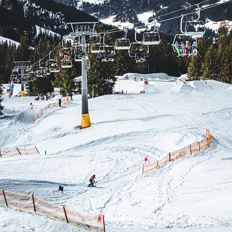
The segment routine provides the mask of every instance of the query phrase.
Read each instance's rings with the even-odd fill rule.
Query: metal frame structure
[[[25,72],[28,71],[29,71],[29,69],[31,66],[31,61],[15,61],[13,62],[14,64],[14,69],[19,70],[21,70],[20,80],[21,82],[21,92],[25,91],[24,90],[24,80]]]
[[[77,38],[80,38],[81,48],[82,46],[82,52],[85,54],[87,53],[87,41],[86,43],[87,37],[93,36],[97,36],[97,33],[95,29],[96,25],[99,22],[70,22],[66,25],[71,27],[72,31],[69,35],[74,41],[76,37]],[[84,55],[81,60],[82,64],[82,121],[81,128],[85,128],[90,127],[91,123],[90,121],[90,117],[88,107],[88,96],[87,75],[87,63],[88,57],[86,56],[88,55]]]

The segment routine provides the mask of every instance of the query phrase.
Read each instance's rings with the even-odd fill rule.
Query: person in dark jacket
[[[91,183],[87,186],[91,187],[95,187],[94,183],[97,181],[95,181],[96,177],[95,175],[92,175],[89,180],[90,182]]]
[[[61,107],[61,101],[60,97],[58,101],[59,107]]]

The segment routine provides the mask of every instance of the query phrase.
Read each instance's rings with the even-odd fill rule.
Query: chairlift
[[[60,49],[59,55],[61,62],[61,68],[65,69],[68,68],[72,68],[72,60],[71,58],[72,52],[71,48],[64,48]]]
[[[99,54],[99,58],[100,58],[102,62],[114,62],[114,58],[116,53],[115,52],[115,48],[114,46],[108,45],[105,43],[106,35],[108,33],[105,33],[103,37],[103,43],[100,49],[101,52]]]
[[[101,35],[98,35],[91,38],[97,38],[94,40],[98,40],[97,41],[96,43],[95,41],[91,43],[90,50],[91,53],[94,54],[98,54],[104,52],[103,49],[103,45],[101,40],[101,38],[102,40]]]
[[[83,46],[79,44],[74,48],[74,58],[75,62],[81,62],[83,57],[87,55],[86,54],[83,50]]]
[[[115,49],[114,46],[104,45],[103,45],[101,49],[101,52],[99,54],[99,58],[100,58],[102,62],[114,62],[115,53]]]
[[[124,37],[116,39],[115,44],[115,50],[128,50],[130,49],[130,45],[131,43],[129,39],[127,38],[128,30],[126,29],[124,29],[125,34]]]
[[[50,58],[51,52],[49,53],[48,68],[51,73],[56,73],[60,72],[60,66],[57,59],[52,59]]]
[[[196,55],[198,54],[197,40],[191,37],[187,36],[183,34],[176,34],[172,43],[173,50],[176,54],[177,52],[177,57],[184,57]]]
[[[49,59],[48,63],[49,71],[52,73],[56,73],[60,72],[60,67],[58,62],[57,59]]]
[[[156,45],[160,44],[161,40],[159,32],[158,27],[155,26],[153,30],[153,31],[144,32],[143,35],[142,43],[145,45],[152,46],[152,45]]]
[[[136,63],[141,63],[146,61],[146,59],[149,55],[149,46],[147,45],[145,45],[141,42],[132,42],[129,50],[128,53],[130,57],[135,58]]]
[[[196,14],[197,16],[194,20],[193,15],[182,15],[181,17],[180,24],[180,28],[181,34],[186,35],[184,36],[189,36],[189,37],[197,39],[198,38],[202,38],[204,35],[206,31],[205,25],[204,21],[199,20],[200,18],[200,8],[198,5],[197,11],[192,14]],[[187,17],[189,18],[186,18]]]

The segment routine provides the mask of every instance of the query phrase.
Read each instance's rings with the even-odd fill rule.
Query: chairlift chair
[[[129,50],[128,53],[130,57],[135,58],[136,63],[138,63],[145,62],[147,57],[149,56],[149,46],[145,45],[141,42],[132,42]]]
[[[189,16],[190,15],[183,15],[181,16],[180,25],[180,29],[182,35],[183,33],[186,37],[187,36],[197,39],[195,38],[202,38],[204,35],[206,31],[205,25],[204,21],[199,20],[200,18],[200,10],[201,10],[199,6],[197,6],[197,11],[193,12],[193,14]],[[197,17],[194,20],[194,13]]]
[[[91,44],[90,48],[90,52],[93,54],[98,54],[105,51],[104,50],[104,49],[102,44],[100,43],[94,43],[92,44]]]
[[[189,36],[193,38],[202,38],[204,35],[206,31],[205,25],[203,21],[187,21],[185,24],[185,30],[184,34],[187,36]]]
[[[124,37],[116,39],[115,44],[115,50],[128,50],[130,49],[130,45],[131,43],[129,39],[127,37],[128,31],[129,30],[125,28],[124,31],[125,34]]]
[[[118,38],[120,39],[116,39],[115,44],[115,50],[129,50],[130,48],[130,40],[127,38]]]
[[[176,34],[172,43],[172,47],[174,52],[177,53],[177,57],[182,57],[196,55],[198,54],[197,45],[197,41],[196,39],[191,37],[184,34]]]
[[[101,49],[102,52],[99,53],[99,58],[100,58],[102,62],[114,62],[115,54],[115,50],[114,46],[104,45],[103,45]]]
[[[58,59],[49,59],[48,63],[49,71],[52,73],[56,73],[60,72],[60,66],[57,60]]]
[[[95,38],[95,41],[92,41],[90,47],[90,52],[93,54],[98,54],[102,52],[103,52],[103,46],[102,39],[101,35],[96,35],[98,36],[94,36],[91,38]],[[96,41],[97,39],[97,43]]]
[[[71,58],[72,52],[71,48],[62,48],[59,53],[59,54],[61,61],[61,68],[65,69],[68,68],[72,68],[72,60]]]
[[[153,31],[144,32],[142,42],[143,44],[149,46],[156,45],[160,44],[161,40],[160,35],[158,29],[158,27],[155,27]]]

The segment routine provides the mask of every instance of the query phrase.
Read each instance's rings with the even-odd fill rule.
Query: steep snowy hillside
[[[0,189],[24,193],[33,193],[39,197],[81,212],[103,212],[106,220],[106,231],[113,232],[149,232],[153,231],[176,232],[228,232],[232,230],[232,205],[230,204],[232,185],[231,179],[232,171],[231,164],[232,128],[232,86],[214,81],[198,81],[183,83],[183,78],[177,79],[164,74],[143,75],[139,74],[127,74],[117,80],[115,92],[124,94],[108,95],[88,100],[92,124],[88,129],[80,130],[81,96],[75,96],[73,101],[60,108],[52,108],[45,112],[34,124],[31,120],[42,107],[58,100],[42,101],[36,101],[29,97],[21,98],[17,97],[9,98],[5,95],[4,104],[4,110],[6,117],[0,121],[0,131],[1,151],[10,150],[16,147],[37,146],[41,154],[29,156],[18,156],[0,159]],[[55,231],[64,231],[69,232],[82,231],[75,227],[53,221],[49,219],[0,207],[0,227],[4,232]],[[201,139],[205,132],[205,128],[209,128],[213,135],[213,143],[203,152],[171,162],[145,176],[141,176],[144,159],[147,155],[149,162],[155,162],[167,154]],[[98,188],[87,188],[88,180],[92,174],[96,174],[96,184]],[[60,184],[64,186],[63,194],[57,190]],[[30,110],[30,101],[35,106]]]
[[[223,1],[219,0],[190,0],[186,1],[178,0],[173,1],[161,0],[135,0],[131,1],[119,0],[109,0],[105,1],[97,0],[77,0],[77,7],[105,22],[106,20],[110,23],[114,25],[118,25],[122,24],[122,28],[125,22],[136,24],[140,22],[144,23],[150,17],[154,16],[160,21],[180,15],[185,14],[192,10],[197,3],[203,8],[208,7],[211,3],[216,5],[221,4],[223,5],[207,10],[203,10],[201,14],[201,19],[209,19],[216,22],[226,20],[232,21],[232,0],[226,0]],[[174,20],[163,23],[161,26],[161,31],[165,33],[169,33],[171,34],[175,33],[178,28],[179,22],[178,20]],[[141,14],[149,14],[149,17],[141,17]],[[60,2],[67,3],[65,0],[55,0]],[[174,13],[169,15],[169,13],[174,11]],[[113,20],[110,20],[110,17],[113,17]]]
[[[19,41],[21,35],[26,34],[30,36],[30,40],[34,40],[37,33],[37,25],[45,29],[62,35],[68,32],[66,26],[65,26],[67,22],[74,21],[80,22],[85,21],[96,21],[95,18],[83,12],[78,10],[74,7],[68,6],[51,1],[35,0],[2,0],[0,4],[0,35],[14,40]]]

